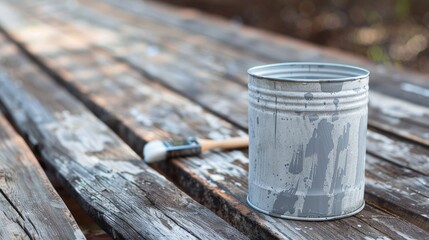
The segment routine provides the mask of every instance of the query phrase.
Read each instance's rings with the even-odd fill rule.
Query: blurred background
[[[225,17],[239,24],[244,24],[283,34],[322,45],[341,49],[364,56],[374,61],[387,64],[391,64],[399,68],[407,68],[429,74],[429,0],[317,0],[232,0],[162,0],[162,1],[182,6],[190,7]]]

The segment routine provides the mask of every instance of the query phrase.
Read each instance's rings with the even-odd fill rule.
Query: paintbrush
[[[248,146],[248,137],[239,137],[235,138],[232,138],[220,140],[200,139],[194,138],[183,139],[181,140],[161,141],[151,141],[146,144],[143,151],[144,156],[144,160],[148,163],[159,162],[168,159],[189,156],[196,156],[206,151],[214,149],[231,149],[244,148]]]

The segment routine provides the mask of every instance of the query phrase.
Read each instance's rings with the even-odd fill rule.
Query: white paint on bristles
[[[144,147],[143,152],[143,154],[145,162],[150,163],[158,162],[166,159],[167,151],[167,147],[164,145],[162,141],[150,141],[152,142],[148,142]]]

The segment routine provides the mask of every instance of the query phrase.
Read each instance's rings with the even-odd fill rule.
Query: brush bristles
[[[161,141],[152,141],[147,143],[144,147],[144,152],[143,150],[144,158],[145,162],[150,163],[152,163],[162,161],[166,159],[167,155],[167,148],[163,142]]]
[[[144,159],[147,163],[151,163],[173,158],[177,158],[189,156],[195,156],[201,154],[201,147],[197,139],[193,138],[188,138],[188,139],[165,141],[154,141],[147,143],[144,147]]]

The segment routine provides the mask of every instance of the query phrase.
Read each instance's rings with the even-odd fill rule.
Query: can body
[[[248,201],[250,205],[258,210],[271,215],[290,219],[311,220],[322,220],[338,218],[351,215],[361,210],[364,205],[364,179],[367,120],[368,86],[369,74],[366,70],[344,65],[309,63],[288,63],[282,64],[268,65],[250,69],[248,86],[249,90],[249,186]]]

